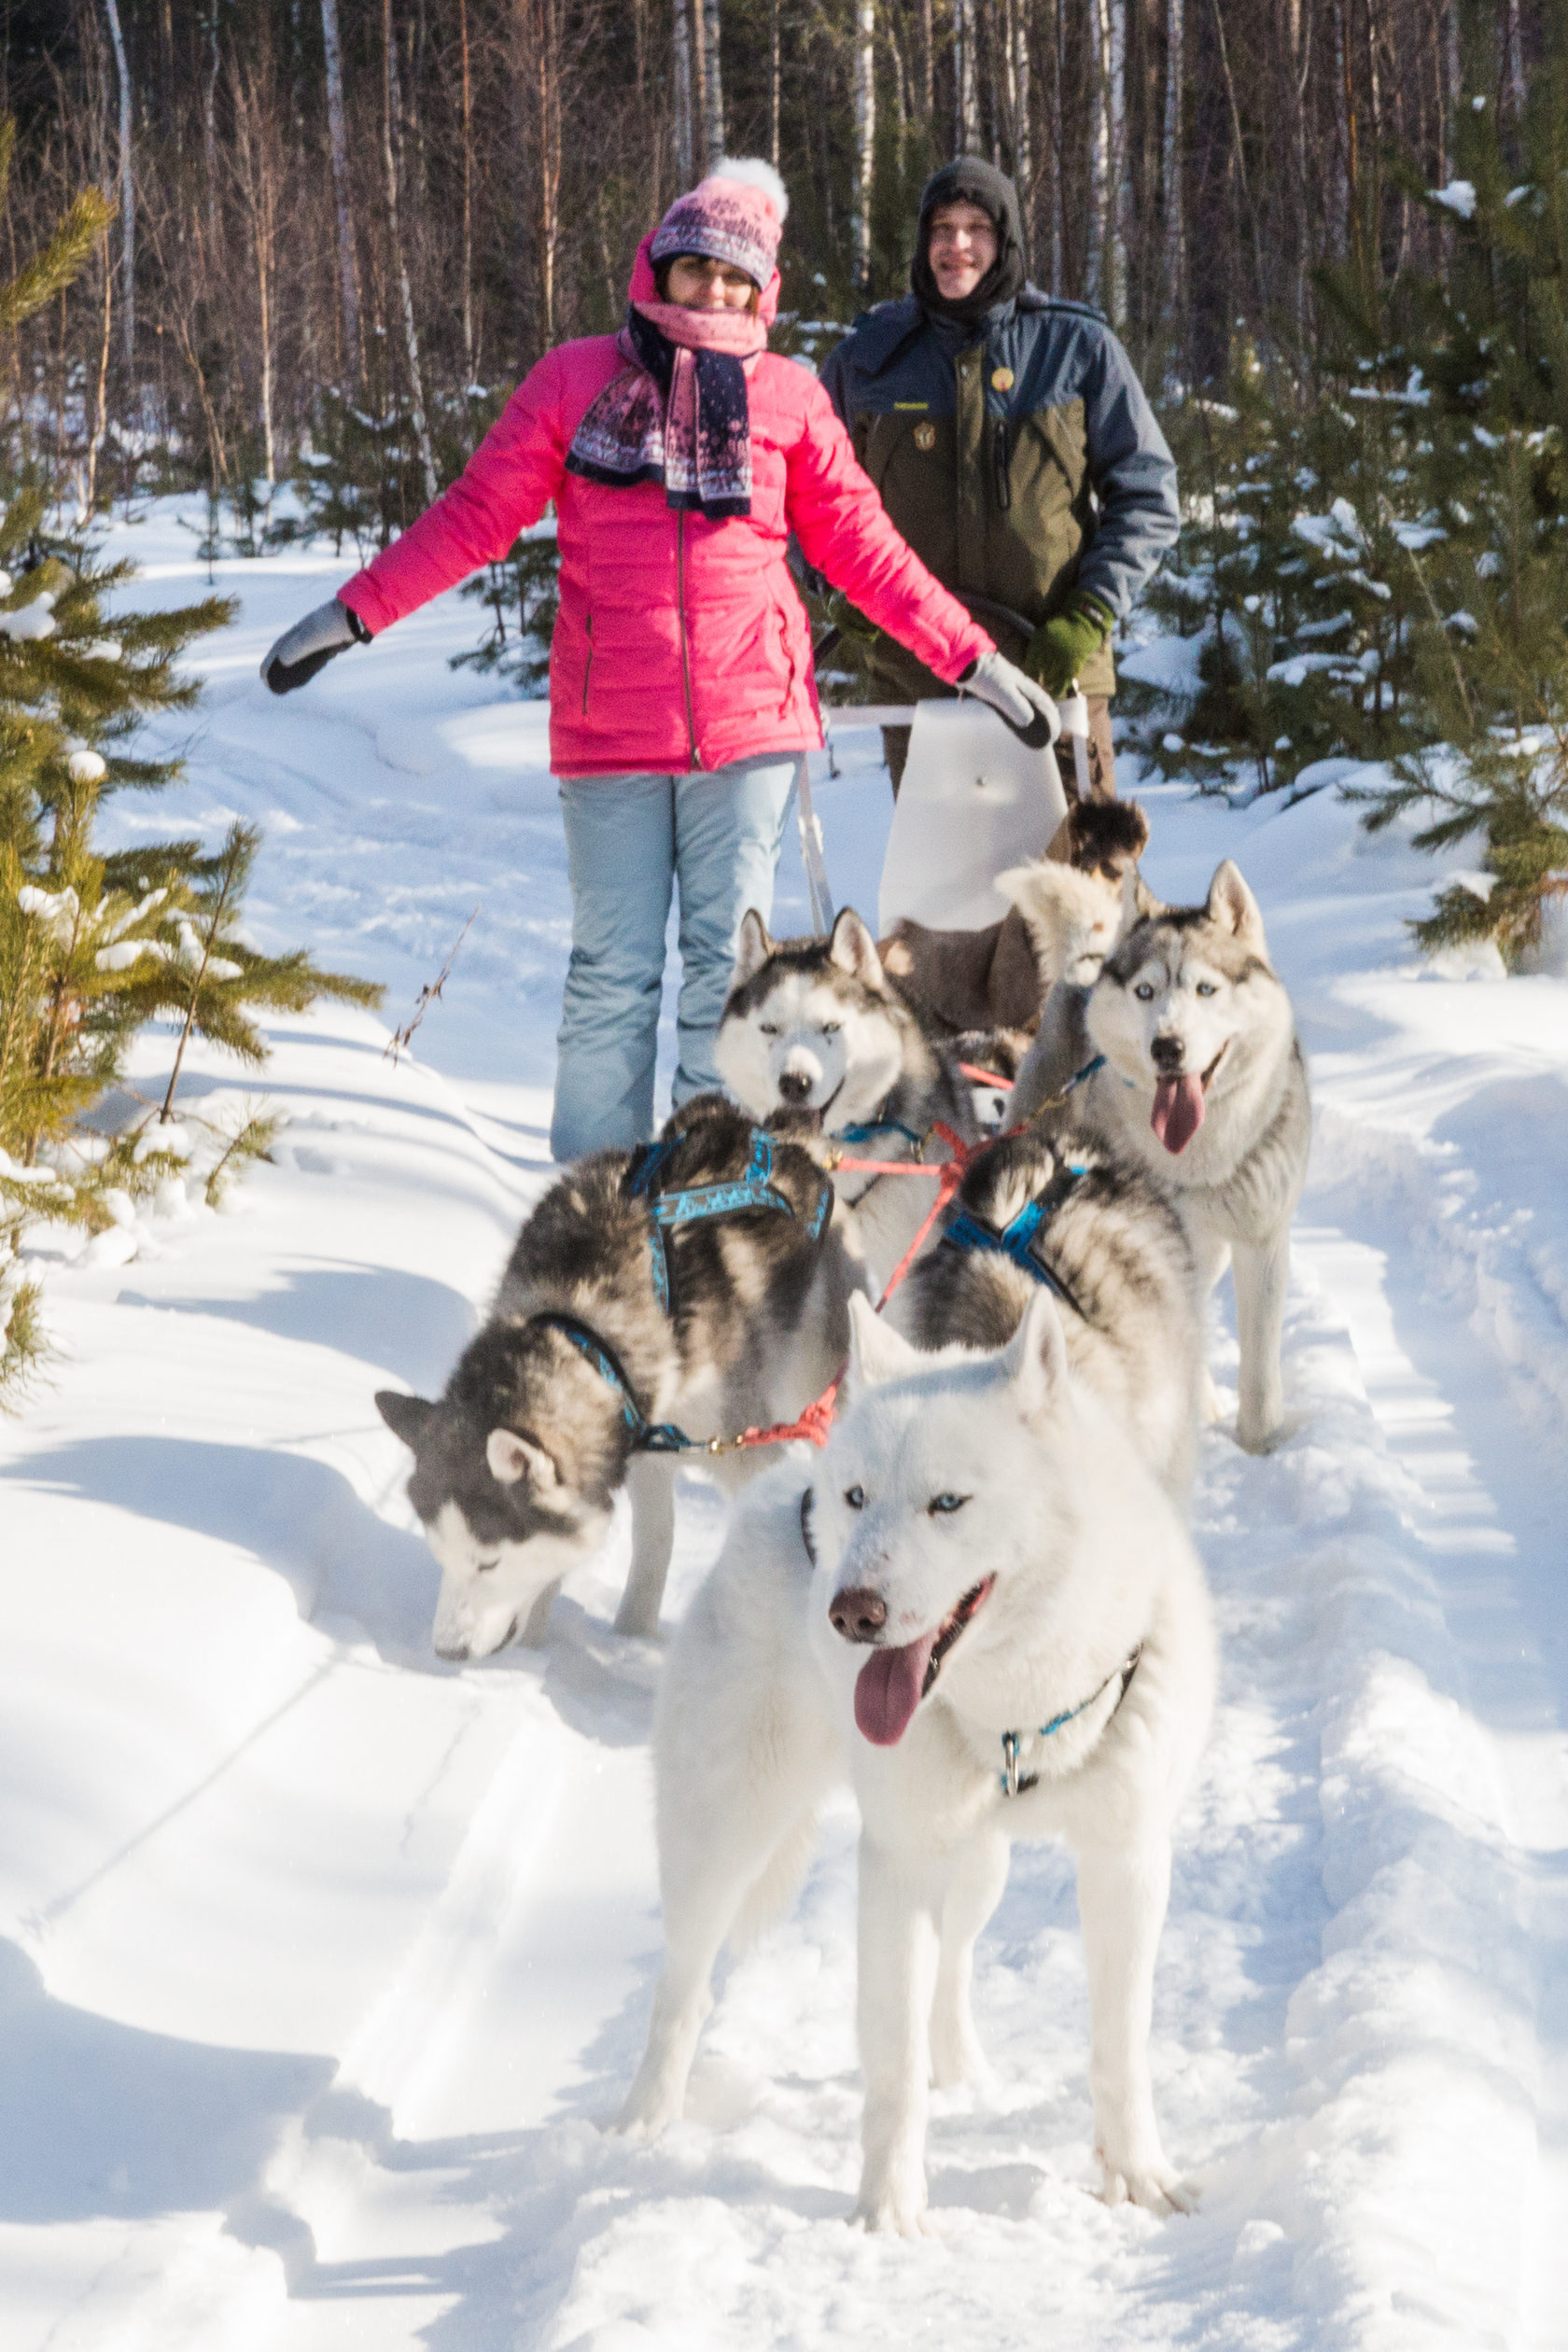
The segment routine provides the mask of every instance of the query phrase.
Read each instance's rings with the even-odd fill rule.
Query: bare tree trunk
[[[259,387],[265,475],[271,491],[276,484],[274,432],[274,365],[273,305],[276,233],[276,183],[265,105],[257,75],[233,73],[234,129],[234,169],[250,230],[258,294],[259,343]]]
[[[105,0],[117,71],[119,89],[119,196],[121,222],[121,328],[123,360],[129,388],[134,358],[135,295],[134,280],[135,213],[132,161],[132,89],[117,0]]]
[[[91,519],[95,508],[98,461],[106,433],[107,414],[107,382],[112,336],[112,305],[113,273],[105,248],[102,259],[104,285],[102,332],[97,375],[93,427],[88,449],[83,519]]]
[[[395,144],[396,103],[396,66],[390,0],[383,0],[384,88],[383,142],[391,257],[398,282],[410,383],[410,409],[427,501],[433,502],[440,493],[425,407],[422,375],[411,287],[400,223],[398,169]]]
[[[473,153],[470,66],[467,0],[458,0],[461,82],[461,105],[463,149],[462,214],[462,324],[466,376],[472,383],[475,366],[475,350],[472,291],[473,261],[472,170]]]
[[[934,29],[933,0],[922,0],[922,91],[925,123],[928,135],[933,131],[935,109],[934,70],[935,34]]]
[[[1062,0],[1052,0],[1051,22],[1054,65],[1051,91],[1051,126],[1054,159],[1051,247],[1051,289],[1060,292],[1064,285],[1065,165],[1065,111],[1063,102],[1065,48]]]
[[[1183,96],[1184,85],[1184,0],[1167,0],[1167,54],[1161,170],[1162,206],[1164,229],[1164,298],[1167,318],[1173,329],[1180,317],[1185,279],[1185,244],[1183,177]]]
[[[851,228],[852,260],[856,287],[862,292],[870,292],[872,209],[875,127],[875,12],[874,0],[855,0],[854,101],[855,164]]]
[[[345,391],[351,392],[358,377],[361,349],[352,203],[350,188],[337,0],[321,0],[329,137],[336,213],[340,285],[344,350],[343,379]]]
[[[1127,225],[1130,206],[1129,157],[1127,129],[1126,77],[1128,0],[1104,0],[1108,36],[1106,96],[1108,159],[1108,189],[1107,312],[1118,333],[1127,329],[1128,283]]]
[[[721,61],[721,0],[700,0],[703,63],[703,95],[706,169],[709,171],[723,158],[725,147],[724,115]]]
[[[1028,39],[1025,8],[1015,0],[1009,0],[1007,32],[1010,72],[1010,98],[1013,119],[1013,165],[1019,196],[1026,266],[1032,267],[1034,253],[1034,165],[1030,52]]]
[[[694,175],[692,56],[688,0],[673,0],[673,28],[674,131],[677,174],[681,190],[691,188]]]
[[[975,0],[953,0],[955,153],[978,154],[982,142],[979,115]]]
[[[1113,290],[1110,236],[1113,196],[1111,137],[1111,0],[1093,0],[1093,65],[1090,135],[1090,188],[1088,252],[1085,280],[1087,298],[1111,315]]]
[[[781,75],[781,29],[780,0],[770,0],[769,31],[769,160],[776,171],[779,168],[780,155]]]

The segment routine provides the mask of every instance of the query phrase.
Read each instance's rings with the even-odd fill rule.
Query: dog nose
[[[836,1594],[830,1607],[830,1618],[836,1631],[847,1641],[862,1644],[872,1642],[887,1622],[887,1604],[880,1596],[867,1588],[850,1588]]]
[[[780,1073],[777,1082],[779,1092],[785,1102],[797,1105],[805,1103],[811,1091],[812,1081],[809,1075],[798,1071],[787,1070]]]
[[[1179,1038],[1168,1035],[1157,1035],[1151,1043],[1151,1056],[1156,1067],[1163,1071],[1174,1074],[1181,1071],[1184,1058],[1184,1045]]]

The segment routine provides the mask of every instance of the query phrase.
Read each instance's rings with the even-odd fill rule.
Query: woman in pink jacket
[[[551,751],[565,819],[574,917],[551,1138],[557,1160],[649,1136],[667,911],[678,885],[682,970],[675,1101],[718,1084],[710,1054],[745,908],[768,913],[786,807],[801,753],[822,743],[807,621],[784,560],[791,528],[810,563],[946,681],[961,681],[1019,727],[1054,715],[1040,689],[1012,665],[896,534],[818,382],[805,369],[765,349],[780,287],[775,259],[788,199],[768,165],[726,162],[675,204],[638,250],[623,331],[564,344],[533,368],[461,477],[401,538],[270,650],[261,673],[274,692],[290,692],[353,642],[365,642],[511,546],[555,501],[561,595],[550,661]]]

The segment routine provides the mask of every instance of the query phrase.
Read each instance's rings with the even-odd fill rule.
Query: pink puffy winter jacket
[[[914,554],[889,522],[819,384],[797,362],[764,352],[748,362],[752,472],[751,515],[717,521],[667,508],[662,484],[607,487],[567,472],[564,462],[585,410],[625,364],[609,336],[574,341],[552,352],[530,371],[457,482],[407,531],[339,593],[374,635],[508,549],[553,498],[559,522],[560,603],[550,659],[552,768],[560,776],[714,769],[739,758],[821,744],[808,623],[784,559],[788,533],[793,527],[807,559],[869,616],[950,682],[992,641]],[[633,299],[654,294],[645,243],[632,277]],[[762,315],[771,323],[778,294],[777,275],[763,296]]]

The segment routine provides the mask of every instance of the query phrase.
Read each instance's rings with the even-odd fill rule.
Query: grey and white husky
[[[951,1157],[950,1146],[932,1130],[940,1122],[967,1145],[978,1136],[972,1091],[945,1048],[889,980],[871,932],[853,908],[839,913],[830,938],[772,939],[755,909],[742,920],[734,978],[716,1039],[716,1065],[736,1101],[756,1119],[785,1111],[800,1115],[790,1130],[833,1168],[834,1155],[936,1166]],[[931,1208],[933,1186],[926,1180],[837,1169],[833,1179],[845,1240],[869,1288],[878,1294]],[[820,1132],[818,1142],[805,1131],[808,1123]]]
[[[1115,1410],[1072,1374],[1055,1301],[1042,1289],[1001,1352],[921,1355],[856,1299],[847,1405],[818,1463],[784,1463],[738,1504],[724,1548],[675,1638],[657,1707],[654,1770],[666,1955],[644,2058],[621,2117],[622,2128],[651,2135],[680,2114],[717,1953],[779,1910],[810,1856],[818,1806],[847,1776],[861,1804],[858,2023],[865,2096],[859,2215],[867,2227],[912,2233],[924,2227],[928,2081],[949,2085],[983,2071],[969,2003],[974,1941],[1003,1892],[1012,1841],[1059,1835],[1074,1848],[1088,1978],[1095,2140],[1105,2195],[1164,2212],[1191,2206],[1193,2192],[1166,2158],[1154,2108],[1148,2052],[1155,1954],[1169,1895],[1172,1821],[1207,1735],[1216,1677],[1212,1621],[1202,1573],[1175,1505],[1152,1473]]]
[[[566,1575],[597,1550],[609,1528],[616,1491],[627,1484],[633,1506],[632,1562],[616,1630],[647,1636],[655,1632],[673,1538],[673,1466],[685,1459],[735,1487],[768,1463],[766,1448],[718,1456],[672,1449],[679,1435],[705,1442],[789,1421],[823,1392],[844,1356],[852,1274],[831,1220],[831,1191],[814,1160],[797,1145],[761,1133],[720,1096],[686,1103],[645,1156],[612,1151],[589,1155],[553,1184],[521,1228],[488,1320],[462,1354],[439,1401],[383,1391],[375,1398],[383,1418],[416,1456],[408,1491],[443,1574],[432,1640],[442,1658],[483,1658],[513,1641],[542,1642],[551,1604]],[[671,1205],[722,1187],[721,1212],[663,1225]]]
[[[1183,1224],[1168,1198],[1138,1167],[1091,1141],[1065,1138],[1058,1115],[1054,1135],[1045,1127],[997,1141],[970,1166],[935,1247],[922,1256],[887,1307],[888,1320],[916,1345],[934,1351],[949,1342],[995,1350],[1009,1342],[1041,1286],[1060,1303],[1068,1365],[1115,1412],[1167,1490],[1179,1502],[1189,1493],[1194,1470],[1203,1356],[1202,1295]]]
[[[1235,1278],[1240,1353],[1239,1441],[1251,1451],[1265,1451],[1282,1433],[1283,1408],[1280,1354],[1291,1219],[1305,1179],[1310,1139],[1310,1104],[1288,994],[1271,967],[1258,904],[1233,861],[1218,867],[1202,906],[1154,909],[1130,922],[1090,988],[1053,988],[1014,1095],[1014,1116],[1024,1120],[1047,1102],[1059,1102],[1075,1127],[1143,1169],[1180,1210],[1206,1292],[1218,1281],[1228,1253]]]

